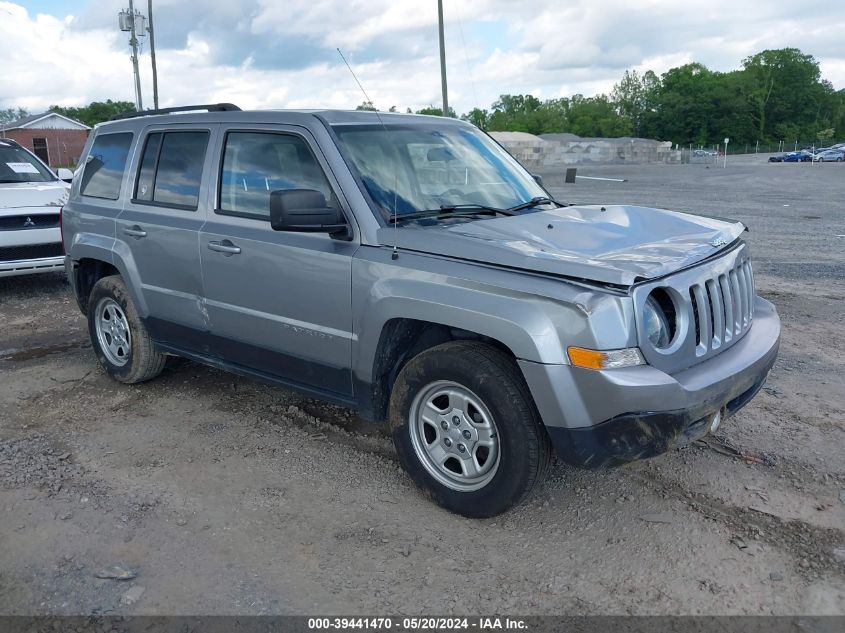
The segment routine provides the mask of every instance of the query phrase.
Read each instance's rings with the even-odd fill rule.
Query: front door
[[[199,234],[205,294],[215,356],[295,385],[344,398],[352,396],[351,359],[351,262],[358,242],[333,239],[326,234],[273,231],[269,222],[270,192],[283,189],[313,189],[321,191],[330,203],[342,208],[338,185],[327,177],[324,160],[312,138],[301,128],[269,131],[246,126],[223,132],[214,173],[218,174],[216,207]]]

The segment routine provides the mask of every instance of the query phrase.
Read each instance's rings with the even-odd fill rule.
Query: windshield
[[[333,126],[346,159],[352,164],[369,196],[387,221],[394,213],[400,218],[404,215],[460,205],[473,205],[506,209],[547,195],[532,177],[504,150],[483,133],[472,127],[416,124],[412,126]]]
[[[55,176],[31,154],[24,149],[12,146],[0,145],[0,183],[37,182],[44,182],[57,180]]]

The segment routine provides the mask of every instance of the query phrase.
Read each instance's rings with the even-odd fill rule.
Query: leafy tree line
[[[659,76],[650,70],[642,74],[627,70],[609,95],[584,96],[580,94],[542,101],[533,95],[503,95],[487,110],[475,108],[460,117],[484,129],[496,131],[522,131],[534,134],[568,132],[587,137],[637,136],[672,141],[681,145],[712,145],[729,136],[732,143],[773,143],[783,140],[822,141],[845,140],[845,90],[835,91],[829,82],[821,78],[818,61],[794,48],[762,51],[743,60],[741,69],[728,72],[713,71],[698,62],[671,69]],[[417,113],[441,115],[441,108],[429,107]],[[374,109],[371,104],[362,104],[358,109]]]
[[[116,115],[135,111],[134,103],[126,101],[113,101],[109,99],[104,102],[93,102],[86,106],[78,107],[62,107],[55,105],[49,107],[48,112],[55,112],[91,126],[101,122],[107,121]],[[30,115],[29,111],[20,107],[14,107],[0,110],[0,125],[10,123]]]

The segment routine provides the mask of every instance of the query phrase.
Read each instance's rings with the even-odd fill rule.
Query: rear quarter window
[[[119,198],[122,179],[132,141],[133,134],[129,132],[123,133],[99,134],[96,138],[87,157],[82,176],[80,191],[81,195],[91,197],[115,200]]]

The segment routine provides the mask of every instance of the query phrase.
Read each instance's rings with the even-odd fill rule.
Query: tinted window
[[[133,201],[143,202],[193,210],[197,208],[204,160],[209,136],[207,131],[180,131],[176,132],[157,132],[148,134],[139,166]]]
[[[139,175],[136,183],[135,196],[135,200],[151,201],[152,197],[156,166],[158,159],[162,136],[161,132],[148,135],[145,145],[144,151],[139,169]]]
[[[331,204],[332,194],[329,184],[319,164],[305,141],[296,135],[243,132],[232,132],[227,135],[221,175],[219,212],[268,220],[270,193],[275,190],[296,189],[311,189],[320,191]]]
[[[157,151],[158,155],[157,167],[152,180],[152,197],[149,199],[149,187],[146,195],[151,202],[188,209],[197,209],[203,164],[209,135],[207,131],[186,131],[163,133],[160,150],[148,141],[142,161],[142,169],[153,158],[147,158]]]
[[[81,195],[115,200],[119,197],[120,187],[127,158],[132,139],[132,133],[116,133],[114,134],[101,134],[97,136],[86,160],[81,182]]]

